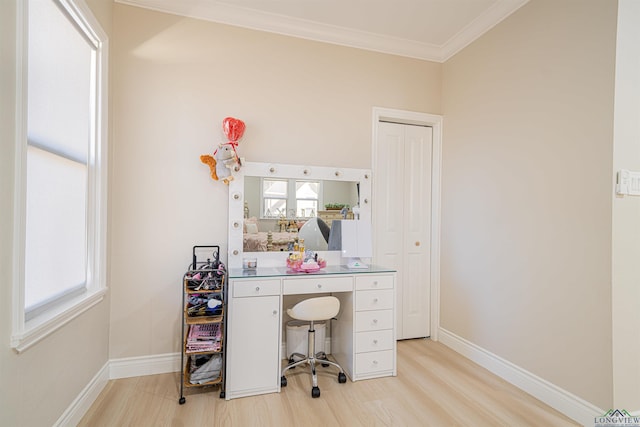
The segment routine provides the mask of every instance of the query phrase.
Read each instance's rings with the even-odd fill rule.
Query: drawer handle
[[[321,289],[322,288],[322,284],[318,283],[317,286],[318,289]]]
[[[378,323],[378,319],[373,319],[373,323],[376,324]]]
[[[374,339],[373,342],[373,344],[377,345],[378,344],[378,340],[376,339]]]
[[[260,291],[260,287],[258,286],[257,285],[255,289],[257,293],[258,292]]]
[[[373,286],[377,286],[378,285],[378,281],[374,281],[373,284]]]
[[[275,314],[276,316],[278,312],[276,311],[278,310],[273,310],[272,314],[275,316]]]
[[[378,361],[377,360],[373,360],[372,364],[373,363],[375,365],[379,364],[378,363]]]
[[[374,298],[373,301],[373,303],[378,303],[378,298]]]

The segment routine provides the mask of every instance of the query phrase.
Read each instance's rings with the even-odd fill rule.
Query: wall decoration
[[[239,171],[242,164],[242,160],[238,154],[237,148],[238,144],[244,133],[246,125],[242,120],[231,117],[227,117],[223,121],[222,127],[228,142],[219,144],[213,155],[200,155],[201,162],[209,166],[211,178],[215,180],[222,180],[226,185],[233,179],[233,173]]]

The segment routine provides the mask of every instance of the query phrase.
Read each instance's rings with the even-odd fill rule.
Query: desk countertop
[[[254,269],[242,269],[236,268],[229,269],[228,276],[231,279],[261,277],[302,276],[313,276],[333,274],[356,274],[379,273],[388,273],[395,272],[394,269],[373,265],[366,268],[351,269],[343,265],[332,265],[315,272],[310,273],[298,272],[291,270],[286,267],[261,267]]]

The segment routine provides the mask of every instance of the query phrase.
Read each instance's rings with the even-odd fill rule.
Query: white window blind
[[[88,152],[92,139],[90,131],[95,110],[91,102],[95,88],[95,75],[92,71],[95,50],[84,36],[55,3],[50,0],[30,0],[29,7],[28,73],[27,161],[25,267],[25,313],[28,321],[34,310],[46,303],[52,303],[86,286],[87,254],[87,208]]]
[[[21,351],[101,300],[106,286],[104,273],[106,248],[106,114],[107,37],[83,0],[24,0],[17,9],[17,26],[23,34],[18,43],[23,61],[18,61],[17,78],[17,116],[22,124],[17,138],[16,219],[16,247],[17,258],[14,285],[14,305],[12,346]]]

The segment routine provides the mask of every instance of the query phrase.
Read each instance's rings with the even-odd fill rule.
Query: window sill
[[[106,287],[91,293],[81,295],[54,309],[50,310],[35,318],[24,323],[22,332],[13,334],[11,338],[11,346],[16,352],[21,353],[39,341],[71,321],[103,300],[106,293]]]

